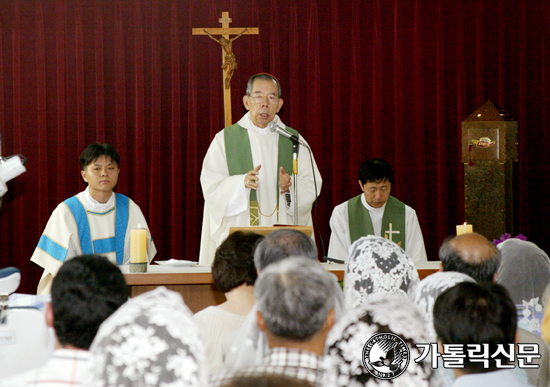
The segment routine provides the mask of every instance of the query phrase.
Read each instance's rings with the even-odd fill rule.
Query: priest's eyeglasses
[[[248,96],[255,102],[253,103],[259,104],[263,103],[266,98],[267,98],[267,103],[270,104],[277,104],[279,100],[279,98],[277,96],[273,95],[266,95],[268,96],[262,95],[250,95],[252,96]]]

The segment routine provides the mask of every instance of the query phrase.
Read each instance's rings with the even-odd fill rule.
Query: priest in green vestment
[[[390,195],[393,181],[393,171],[391,165],[382,159],[376,158],[362,162],[359,171],[359,185],[363,193],[335,207],[330,220],[331,234],[328,256],[346,261],[348,260],[349,248],[356,240],[363,236],[370,235],[382,236],[393,241],[403,248],[408,256],[415,261],[426,261],[427,259],[422,233],[416,213],[412,208]]]
[[[215,250],[227,236],[230,227],[258,226],[270,226],[274,224],[295,224],[294,215],[294,194],[291,188],[292,159],[292,141],[269,130],[268,125],[273,122],[305,141],[295,130],[286,126],[277,115],[283,104],[280,85],[276,78],[268,74],[263,73],[252,76],[249,80],[243,102],[248,112],[235,124],[224,129],[216,134],[205,156],[200,179],[205,200],[199,264],[210,265],[213,261]],[[321,190],[322,180],[314,160],[312,164],[307,150],[300,145],[298,155],[298,225],[312,226],[311,207],[316,198],[313,174],[315,174],[318,194]]]

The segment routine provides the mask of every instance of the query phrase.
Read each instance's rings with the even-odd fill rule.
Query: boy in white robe
[[[390,195],[393,181],[393,171],[391,165],[384,160],[376,158],[363,162],[359,170],[359,185],[364,193],[335,207],[330,220],[331,234],[328,256],[347,262],[351,244],[361,236],[371,235],[382,236],[395,242],[404,249],[407,255],[414,261],[427,261],[422,233],[415,210]]]
[[[37,294],[46,294],[50,292],[52,281],[62,264],[67,260],[82,254],[99,254],[105,256],[114,263],[120,265],[128,263],[130,258],[130,230],[140,227],[148,230],[147,223],[138,205],[126,196],[114,192],[119,174],[120,156],[111,145],[95,143],[87,147],[80,156],[81,174],[88,187],[83,191],[59,204],[52,214],[30,260],[45,269],[37,289]],[[156,249],[148,231],[147,249],[148,263],[152,260],[156,253]]]

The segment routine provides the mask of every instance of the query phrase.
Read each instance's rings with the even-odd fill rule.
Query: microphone
[[[298,143],[303,146],[307,147],[307,145],[300,139],[296,136],[289,132],[285,129],[278,126],[273,120],[268,126],[271,132],[275,132],[287,138],[296,143]]]

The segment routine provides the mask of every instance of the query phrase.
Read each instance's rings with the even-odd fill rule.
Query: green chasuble
[[[406,237],[405,232],[405,204],[392,196],[390,196],[385,207],[381,227],[381,234],[384,238],[389,239],[396,243],[404,250]],[[355,241],[363,236],[371,235],[375,235],[371,218],[368,210],[363,204],[361,200],[362,194],[353,198],[348,201],[348,212],[350,235],[352,245]]]
[[[224,129],[224,140],[228,169],[231,176],[235,175],[246,174],[254,168],[249,136],[247,130],[237,123]],[[292,171],[293,162],[292,149],[292,141],[284,136],[279,136],[278,149],[278,166],[283,166],[286,171]],[[250,196],[250,226],[259,225],[259,209],[257,199],[256,190],[251,189]],[[277,201],[279,200],[279,175],[277,172]],[[297,136],[299,135],[297,131],[287,126],[286,129],[293,134]]]

